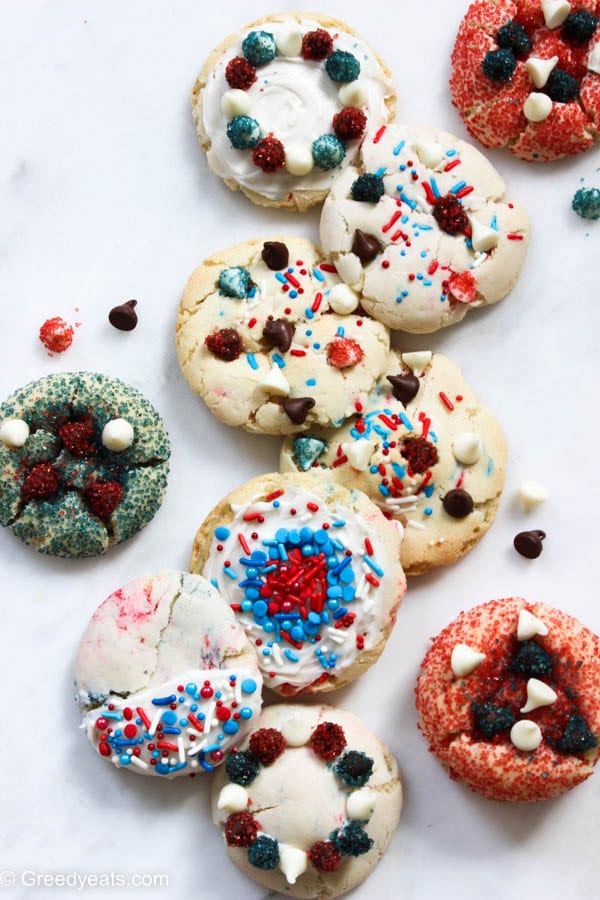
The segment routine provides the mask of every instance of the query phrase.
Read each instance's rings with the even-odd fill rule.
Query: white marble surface
[[[0,295],[2,299],[0,395],[49,372],[90,368],[121,377],[141,389],[161,410],[173,440],[172,472],[165,503],[153,523],[135,539],[97,560],[68,562],[39,557],[4,530],[0,535],[3,580],[1,673],[3,690],[1,787],[3,836],[0,868],[17,872],[10,898],[57,896],[56,889],[25,887],[20,873],[166,873],[170,885],[147,894],[175,898],[263,897],[264,892],[228,865],[219,835],[208,820],[208,780],[161,783],[114,770],[94,755],[80,732],[71,689],[73,651],[91,612],[108,593],[127,580],[162,567],[186,567],[195,527],[228,488],[276,465],[279,441],[232,431],[213,420],[181,378],[172,342],[177,301],[189,272],[204,256],[237,241],[285,231],[317,239],[317,212],[302,217],[261,211],[210,175],[195,140],[188,103],[191,84],[206,54],[228,33],[269,10],[269,3],[114,0],[0,0]],[[511,452],[506,491],[494,528],[474,552],[453,568],[413,580],[385,654],[366,678],[330,699],[356,712],[391,745],[404,771],[407,799],[400,827],[381,866],[353,896],[429,898],[580,898],[592,895],[597,883],[600,830],[600,774],[559,800],[533,806],[495,805],[450,782],[416,730],[412,688],[427,641],[464,607],[514,592],[556,604],[600,631],[596,390],[600,378],[598,268],[600,223],[583,223],[570,210],[570,200],[581,179],[600,185],[598,150],[569,161],[534,168],[497,152],[492,159],[531,212],[533,236],[523,278],[507,300],[432,338],[396,341],[410,349],[431,346],[453,357],[505,427]],[[394,5],[328,0],[326,10],[353,23],[389,62],[399,89],[400,118],[467,134],[448,99],[449,54],[463,4],[429,0]],[[81,323],[72,347],[63,357],[48,358],[35,336],[42,321],[53,314]],[[523,477],[539,479],[552,490],[546,506],[526,518],[515,499]],[[528,526],[548,531],[543,556],[531,563],[512,550],[512,536]],[[105,320],[112,305],[137,297],[140,326],[131,334],[117,333]],[[82,891],[97,897],[140,896],[132,887]],[[299,0],[288,8],[313,8]]]

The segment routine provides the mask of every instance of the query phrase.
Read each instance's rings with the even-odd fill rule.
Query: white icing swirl
[[[329,78],[325,69],[325,63],[278,55],[272,62],[257,69],[258,80],[247,91],[251,104],[250,115],[258,121],[265,136],[271,133],[286,146],[311,148],[314,140],[322,134],[332,133],[332,118],[342,107],[338,93],[341,86]],[[273,200],[281,199],[300,186],[309,191],[327,190],[341,168],[357,158],[358,141],[348,142],[345,161],[335,169],[324,171],[316,167],[306,175],[294,176],[284,170],[268,175],[253,163],[251,151],[233,149],[226,133],[227,121],[221,110],[221,98],[230,89],[225,77],[226,66],[233,57],[242,55],[241,44],[251,28],[243,33],[221,58],[209,74],[202,95],[204,129],[212,145],[207,155],[210,167],[223,179],[233,179],[241,185]],[[334,49],[351,53],[359,60],[361,68],[359,82],[365,93],[368,127],[377,127],[389,118],[384,100],[393,95],[393,87],[370,48],[353,35],[329,29],[334,41]],[[273,34],[277,43],[289,33],[291,27],[303,34],[324,27],[317,22],[304,19],[301,23],[291,20],[287,22],[269,22],[263,27]]]

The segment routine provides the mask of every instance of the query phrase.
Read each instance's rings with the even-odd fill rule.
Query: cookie
[[[228,856],[242,872],[270,890],[301,898],[330,898],[345,893],[362,882],[380,860],[398,823],[402,805],[402,787],[397,763],[388,748],[351,713],[333,707],[280,704],[265,709],[255,725],[256,729],[230,757],[213,779],[212,819],[222,831]]]
[[[255,648],[267,687],[285,696],[330,691],[351,682],[375,662],[383,650],[407,586],[399,560],[402,526],[388,521],[367,496],[308,474],[272,474],[256,477],[225,497],[208,516],[196,535],[190,569],[207,577],[230,604]]]
[[[192,91],[192,108],[199,141],[211,168],[233,191],[238,189],[258,204],[302,211],[324,199],[336,174],[356,158],[359,141],[367,126],[378,126],[394,117],[395,95],[388,68],[350,26],[329,17],[289,12],[259,19],[223,41],[208,57]]]
[[[577,620],[552,607],[518,598],[493,601],[464,612],[435,638],[423,661],[416,691],[416,703],[420,718],[420,727],[432,750],[453,777],[490,800],[535,801],[557,796],[590,777],[599,755],[600,715],[600,639]]]
[[[366,312],[393,329],[417,333],[432,332],[463,319],[471,308],[492,304],[503,298],[516,283],[526,254],[529,228],[526,214],[519,202],[507,199],[503,179],[477,149],[442,130],[395,124],[369,131],[361,145],[358,164],[349,168],[336,180],[323,207],[320,226],[321,245],[337,267],[339,275],[352,289],[363,292],[361,303]]]
[[[170,445],[160,417],[152,405],[135,389],[116,379],[95,373],[80,372],[49,375],[18,390],[0,406],[0,522],[27,544],[42,553],[62,557],[88,557],[104,553],[111,545],[127,540],[147,524],[158,510],[166,487]]]
[[[312,471],[341,484],[361,490],[389,516],[399,520],[405,528],[401,551],[401,563],[407,575],[421,574],[432,567],[451,563],[470,550],[486,533],[494,519],[504,481],[506,447],[502,431],[492,414],[480,403],[454,363],[442,355],[424,351],[402,354],[392,349],[386,369],[361,411],[337,429],[311,429],[301,436],[286,438],[281,453],[281,471]]]
[[[212,413],[223,422],[258,433],[283,434],[300,431],[316,423],[325,425],[342,420],[353,413],[357,403],[362,402],[384,368],[389,346],[389,333],[385,327],[360,313],[358,296],[341,283],[333,267],[316,246],[301,238],[289,238],[241,243],[206,260],[191,275],[180,303],[176,332],[177,353],[184,376],[193,390],[201,396]]]
[[[75,661],[76,694],[82,714],[82,728],[98,754],[114,765],[142,775],[156,775],[168,779],[212,770],[223,761],[225,752],[242,739],[254,725],[260,711],[262,680],[253,650],[226,603],[203,577],[172,571],[164,571],[160,574],[136,579],[114,593],[100,605],[84,633]]]
[[[595,0],[569,3],[564,0],[477,0],[469,8],[461,24],[452,53],[452,74],[450,83],[453,103],[458,109],[469,132],[486,147],[504,147],[517,157],[529,161],[547,161],[577,154],[589,148],[599,139],[600,101],[600,3]]]

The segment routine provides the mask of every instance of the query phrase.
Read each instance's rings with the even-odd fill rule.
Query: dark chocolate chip
[[[138,318],[135,309],[138,301],[134,299],[126,302],[111,309],[108,316],[110,324],[118,330],[127,331],[133,330],[137,326]]]
[[[541,543],[546,536],[545,531],[537,530],[519,532],[515,537],[513,543],[515,548],[519,554],[528,559],[534,559],[540,556],[543,548]]]
[[[268,268],[273,271],[278,271],[288,266],[289,258],[289,252],[287,247],[284,243],[268,241],[264,243],[261,255],[262,259]]]
[[[375,258],[381,252],[382,247],[379,241],[374,235],[366,233],[356,228],[351,250],[359,258],[363,266]]]
[[[296,327],[290,322],[284,319],[269,319],[264,327],[262,335],[269,345],[277,348],[282,352],[286,352],[290,348]]]
[[[443,499],[443,506],[446,512],[453,518],[462,519],[469,515],[473,509],[473,499],[468,492],[460,488],[456,488],[449,491]]]
[[[411,401],[415,397],[418,392],[420,384],[419,380],[413,373],[408,373],[395,376],[387,376],[387,380],[391,383],[393,396],[398,400],[405,405]]]
[[[309,410],[315,406],[315,400],[310,397],[304,397],[302,398],[287,398],[282,401],[282,405],[284,410],[292,422],[299,425],[304,423],[308,414]]]

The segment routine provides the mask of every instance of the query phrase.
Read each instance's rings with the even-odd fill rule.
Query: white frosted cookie
[[[157,575],[139,578],[116,591],[98,607],[84,634],[75,659],[75,683],[84,732],[98,753],[113,764],[144,775],[158,775],[167,779],[211,770],[221,762],[227,750],[238,743],[253,726],[261,705],[262,679],[253,650],[226,603],[204,578],[174,571],[163,571]]]
[[[223,41],[208,57],[192,91],[192,108],[199,141],[211,168],[232,190],[241,189],[255,204],[302,210],[323,200],[337,174],[357,157],[358,145],[366,127],[376,127],[392,118],[395,110],[395,94],[388,69],[360,36],[344,23],[329,17],[290,11],[257,20]]]
[[[309,474],[273,474],[256,477],[225,497],[208,516],[196,534],[190,568],[211,581],[230,604],[256,650],[266,685],[284,696],[329,691],[350,683],[378,659],[396,619],[397,611],[407,587],[399,559],[402,530],[400,523],[389,521],[365,495]]]
[[[408,575],[420,574],[435,566],[451,563],[468,551],[482,538],[494,520],[504,480],[506,445],[500,426],[467,385],[459,368],[445,356],[424,351],[403,354],[392,350],[385,371],[362,410],[338,429],[312,429],[300,437],[286,439],[281,452],[281,471],[311,471],[345,485],[364,491],[387,515],[400,520],[405,529],[401,552],[402,565]]]
[[[281,704],[264,709],[253,732],[230,757],[214,778],[212,796],[212,819],[222,831],[228,856],[242,872],[270,890],[298,898],[330,898],[345,893],[362,882],[380,860],[398,823],[403,800],[399,768],[389,749],[351,713],[334,707]]]
[[[507,199],[503,179],[477,149],[446,132],[427,128],[394,124],[370,130],[360,147],[360,163],[347,169],[335,182],[323,208],[320,229],[323,248],[333,259],[342,278],[354,289],[363,293],[362,305],[367,312],[390,327],[413,333],[429,333],[461,320],[471,308],[495,303],[504,297],[517,281],[526,253],[529,227],[526,212],[517,201]]]
[[[385,326],[358,313],[359,296],[340,281],[333,267],[313,243],[296,237],[263,241],[252,241],[229,248],[204,261],[191,275],[180,303],[176,329],[177,352],[185,379],[217,418],[229,425],[241,426],[254,433],[283,434],[304,430],[314,424],[326,425],[341,421],[354,412],[356,404],[364,400],[384,368],[389,348],[389,333]]]

